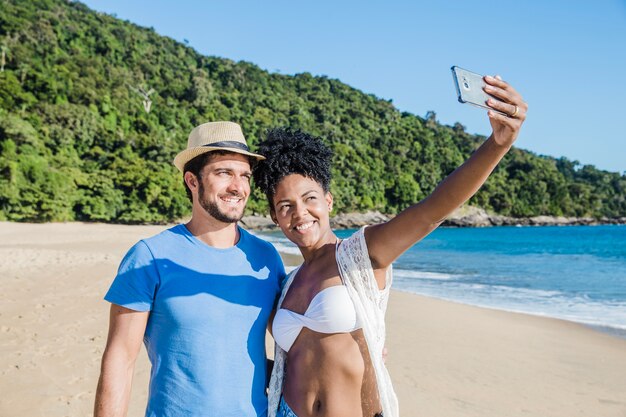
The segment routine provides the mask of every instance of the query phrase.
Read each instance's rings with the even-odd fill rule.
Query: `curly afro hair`
[[[319,183],[325,193],[330,190],[331,174],[331,164],[332,152],[323,142],[320,138],[301,131],[288,128],[275,128],[268,131],[266,138],[258,146],[257,151],[267,159],[258,162],[253,172],[255,184],[265,193],[271,206],[273,197],[279,182],[285,177],[292,174],[298,174],[312,179]]]

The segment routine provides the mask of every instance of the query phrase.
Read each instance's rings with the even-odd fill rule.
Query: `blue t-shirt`
[[[140,241],[127,253],[105,298],[109,302],[138,311],[150,311],[144,341],[152,366],[148,404],[145,416],[251,416],[265,416],[267,412],[267,398],[265,394],[266,369],[265,334],[266,325],[285,274],[280,256],[272,245],[239,228],[240,240],[234,247],[223,249],[213,248],[193,236],[184,225],[177,225],[153,237]]]

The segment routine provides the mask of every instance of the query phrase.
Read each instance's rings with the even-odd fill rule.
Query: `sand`
[[[626,341],[579,325],[563,321],[472,307],[393,291],[388,312],[388,365],[400,402],[403,416],[451,417],[457,416],[626,417]],[[126,250],[139,239],[162,231],[164,226],[131,226],[71,223],[65,224],[20,224],[1,222],[0,227],[0,385],[0,416],[91,416],[101,357],[106,338],[109,304],[102,299]],[[149,364],[143,348],[136,369],[129,416],[143,416],[146,402]],[[287,262],[296,262],[296,257],[288,257]]]

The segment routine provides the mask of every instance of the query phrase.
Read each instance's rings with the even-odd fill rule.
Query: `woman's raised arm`
[[[501,101],[490,99],[487,103],[493,110],[489,110],[488,114],[492,128],[492,135],[472,154],[470,158],[441,182],[429,196],[420,202],[409,207],[388,222],[366,228],[365,235],[371,260],[375,269],[386,268],[405,251],[436,228],[457,208],[475,194],[516,140],[527,113],[528,106],[516,90],[498,77],[487,76],[485,90],[488,94],[498,97]]]

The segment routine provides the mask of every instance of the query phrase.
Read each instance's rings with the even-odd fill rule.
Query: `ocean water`
[[[626,337],[626,226],[605,226],[456,228],[440,228],[411,248],[394,263],[394,289],[472,305],[562,319],[589,325],[621,337]],[[280,232],[262,234],[281,251],[300,253]],[[354,230],[337,231],[339,237],[348,237]]]

